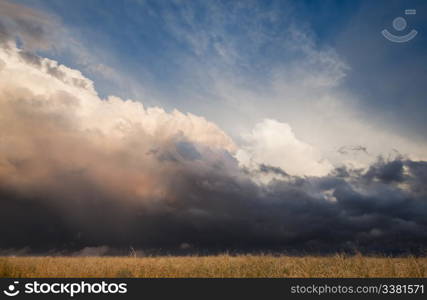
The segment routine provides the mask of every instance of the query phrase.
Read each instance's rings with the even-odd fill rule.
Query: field
[[[139,277],[153,278],[174,277],[222,277],[226,278],[255,277],[427,277],[427,257],[405,257],[401,258],[379,257],[371,257],[359,255],[351,256],[338,255],[326,257],[308,256],[299,257],[260,255],[242,255],[238,256],[224,255],[206,256],[176,257],[172,256],[152,257],[33,257],[0,257],[0,277]]]

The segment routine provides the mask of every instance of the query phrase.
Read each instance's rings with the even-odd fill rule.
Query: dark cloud
[[[87,81],[83,79],[67,76],[66,72],[61,70],[61,66],[51,61],[46,60],[30,51],[22,50],[17,53],[21,59],[28,64],[34,66],[39,69],[43,69],[48,74],[63,82],[80,88],[87,89],[91,88]],[[0,63],[0,70],[1,68],[1,61]]]
[[[49,30],[51,31],[53,27],[52,26],[54,22],[52,18],[40,12],[25,6],[5,0],[0,2],[0,46],[7,46],[5,42],[17,40],[18,38],[25,48],[30,49],[46,49],[51,47],[52,43],[49,39]]]
[[[367,148],[359,145],[357,146],[343,146],[338,149],[338,153],[343,154],[348,154],[354,152],[352,153],[362,152],[366,154],[368,154]]]
[[[402,182],[404,179],[404,163],[400,160],[395,160],[386,164],[381,161],[371,166],[365,176],[368,180],[376,179],[386,183],[395,182]]]
[[[237,177],[225,168],[209,167],[202,172],[193,166],[185,165],[168,184],[172,194],[149,201],[125,201],[101,190],[82,172],[61,174],[57,178],[66,188],[39,191],[30,195],[16,191],[7,191],[6,187],[2,187],[0,220],[1,248],[27,248],[37,251],[56,249],[72,251],[86,247],[106,246],[119,249],[127,249],[132,245],[137,248],[178,249],[183,242],[195,247],[191,249],[223,249],[246,251],[257,249],[273,249],[330,252],[358,249],[362,251],[399,252],[419,252],[427,246],[427,196],[425,188],[421,190],[427,171],[427,163],[399,159],[391,161],[378,161],[365,175],[346,179],[336,176],[301,178],[295,177],[287,181],[277,180],[266,186],[255,185],[249,178],[242,174]],[[408,168],[410,174],[403,176],[400,166]],[[324,191],[332,191],[330,199],[324,197]],[[72,195],[64,195],[65,190]]]
[[[0,22],[0,43],[2,44],[8,40],[9,35],[6,29],[6,26]]]
[[[191,142],[183,141],[179,141],[175,144],[178,154],[179,152],[180,156],[184,158],[184,159],[191,160],[201,159],[202,157],[201,155]]]
[[[36,67],[41,68],[42,64],[42,58],[35,54],[31,52],[27,51],[21,51],[20,53],[19,51],[19,56],[27,63]]]
[[[276,175],[287,176],[289,176],[289,174],[288,174],[280,168],[264,164],[260,164],[259,167],[259,171],[262,173],[272,173]]]

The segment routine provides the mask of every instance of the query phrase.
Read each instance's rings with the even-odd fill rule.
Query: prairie
[[[185,278],[189,277],[210,278],[248,278],[313,277],[427,277],[427,258],[411,256],[405,257],[375,257],[359,255],[349,256],[339,254],[331,256],[304,256],[300,257],[264,255],[242,255],[234,256],[226,254],[214,256],[180,256],[142,257],[6,257],[0,257],[0,277],[19,277],[23,278],[40,277],[59,277],[63,278],[74,277],[103,277],[107,278],[124,277],[153,278]]]

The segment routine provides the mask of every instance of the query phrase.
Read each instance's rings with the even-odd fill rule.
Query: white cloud
[[[6,90],[15,91],[19,89],[24,89],[34,94],[41,110],[50,111],[54,109],[59,112],[60,104],[65,105],[60,113],[69,116],[73,115],[80,128],[86,130],[100,130],[107,134],[117,129],[117,124],[121,124],[122,128],[125,123],[134,126],[138,125],[149,134],[161,136],[165,135],[169,137],[181,133],[193,141],[200,143],[205,143],[210,146],[222,147],[231,151],[234,146],[230,138],[214,124],[207,121],[203,118],[189,113],[185,114],[175,110],[169,113],[158,107],[145,108],[142,103],[129,100],[125,101],[118,97],[112,96],[105,100],[99,98],[93,86],[93,82],[83,76],[80,72],[61,65],[54,61],[46,58],[40,58],[40,66],[28,64],[20,55],[21,51],[16,49],[0,49],[0,60],[5,62],[1,72],[0,92],[4,94]],[[70,101],[66,103],[57,99],[58,93],[69,96]],[[4,96],[3,101],[11,100]]]
[[[246,145],[239,149],[236,156],[242,166],[254,169],[258,168],[259,164],[264,164],[275,167],[279,167],[287,173],[291,175],[302,176],[306,175],[311,176],[322,176],[327,174],[331,171],[333,167],[327,160],[323,159],[320,152],[312,146],[297,139],[291,128],[288,124],[279,122],[271,119],[266,119],[257,124],[250,134],[245,137]]]
[[[186,160],[183,151],[201,151],[205,162],[213,161],[227,151],[233,152],[235,148],[233,141],[217,126],[202,117],[183,113],[176,110],[169,113],[158,107],[146,108],[141,103],[112,96],[107,99],[99,98],[90,80],[84,77],[79,71],[68,68],[48,59],[32,57],[32,62],[21,55],[25,52],[12,47],[0,48],[0,59],[3,63],[0,72],[0,181],[5,185],[30,193],[45,188],[58,193],[64,197],[79,198],[82,189],[73,190],[73,178],[84,181],[98,187],[108,194],[130,199],[147,199],[166,194],[168,187],[168,181],[175,176],[176,171],[186,164],[173,164],[178,159]],[[178,141],[187,141],[195,147],[178,147]],[[64,184],[61,175],[70,178]],[[81,174],[76,177],[72,174]]]

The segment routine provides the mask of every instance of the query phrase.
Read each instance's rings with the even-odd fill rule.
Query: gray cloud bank
[[[2,249],[17,249],[26,248],[35,252],[55,249],[72,250],[103,245],[119,249],[126,249],[131,245],[138,248],[178,249],[183,243],[191,245],[197,249],[246,251],[260,249],[303,250],[307,252],[330,252],[352,250],[383,252],[421,252],[427,245],[427,191],[425,184],[427,177],[427,163],[397,159],[389,162],[379,161],[363,174],[342,169],[336,171],[328,177],[294,178],[288,181],[276,181],[264,186],[255,185],[245,174],[229,172],[222,164],[209,165],[201,160],[195,164],[187,161],[162,161],[158,163],[178,165],[180,170],[165,182],[159,183],[167,186],[169,192],[162,197],[133,201],[124,194],[112,194],[96,185],[86,172],[67,172],[59,170],[51,175],[53,181],[51,187],[28,193],[1,185],[0,233],[2,237]],[[28,171],[31,162],[16,162],[16,169]],[[227,163],[235,165],[231,158]],[[118,169],[112,172],[122,172]]]

